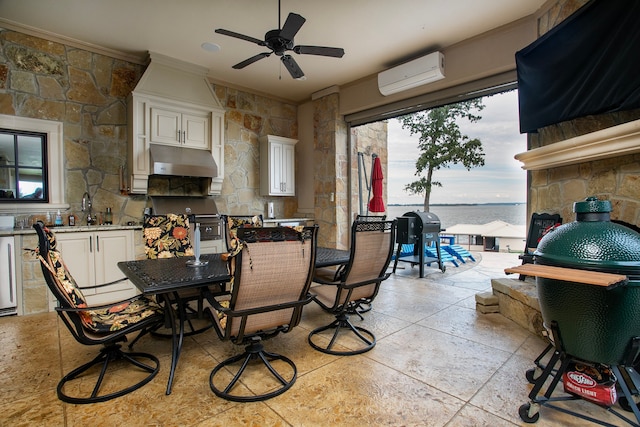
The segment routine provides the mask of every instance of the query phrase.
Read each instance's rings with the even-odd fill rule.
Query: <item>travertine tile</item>
[[[461,399],[466,400],[472,397],[509,357],[511,353],[496,349],[492,347],[430,329],[422,326],[413,325],[379,341],[377,346],[370,352],[370,357],[405,374],[409,375]]]
[[[269,402],[269,406],[279,413],[284,414],[287,421],[295,426],[380,425],[395,426],[399,425],[412,426],[444,426],[451,417],[462,407],[463,402],[426,384],[366,358],[340,357],[330,364],[300,377],[294,388]]]
[[[513,322],[497,313],[482,314],[474,309],[465,308],[453,305],[419,322],[420,325],[453,335],[503,350],[514,352],[522,345],[530,334],[518,326]]]

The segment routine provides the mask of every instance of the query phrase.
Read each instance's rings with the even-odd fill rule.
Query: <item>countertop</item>
[[[108,231],[115,230],[138,229],[142,229],[142,224],[132,225],[121,225],[115,224],[113,225],[102,225],[88,226],[84,225],[80,226],[66,226],[50,227],[55,233],[76,232],[85,232]],[[31,227],[22,229],[20,228],[10,228],[0,229],[0,236],[8,236],[28,234],[34,234],[35,230]]]
[[[264,223],[268,223],[272,224],[275,223],[298,222],[303,222],[314,221],[314,219],[312,218],[300,217],[295,217],[293,218],[264,218],[263,221]]]

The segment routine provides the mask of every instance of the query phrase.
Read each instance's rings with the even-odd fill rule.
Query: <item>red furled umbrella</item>
[[[373,165],[372,169],[371,182],[373,193],[373,198],[369,201],[368,207],[371,212],[385,212],[385,208],[384,203],[382,196],[383,192],[383,176],[381,163],[380,158],[376,156]]]

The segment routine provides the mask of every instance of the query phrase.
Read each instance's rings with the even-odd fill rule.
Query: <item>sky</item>
[[[467,171],[462,165],[454,165],[449,168],[442,168],[434,172],[433,179],[441,182],[444,186],[433,188],[430,200],[431,204],[480,203],[521,203],[526,201],[526,173],[522,168],[522,163],[514,158],[515,154],[526,151],[526,134],[519,134],[517,92],[516,90],[484,98],[485,109],[480,112],[482,119],[474,124],[464,121],[459,123],[461,131],[471,139],[478,138],[482,143],[485,156],[485,165]],[[418,135],[411,136],[408,130],[403,130],[398,120],[392,118],[388,123],[388,168],[386,177],[388,204],[423,204],[425,198],[421,195],[411,195],[403,189],[408,184],[418,179],[415,175],[415,163],[419,154],[418,145]]]

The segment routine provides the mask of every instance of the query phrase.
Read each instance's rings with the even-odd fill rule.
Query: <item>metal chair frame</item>
[[[386,272],[392,256],[395,243],[396,221],[355,221],[352,226],[350,259],[338,281],[333,277],[325,278],[316,276],[313,281],[321,285],[312,289],[317,295],[313,298],[324,310],[335,315],[335,320],[329,324],[315,329],[308,335],[308,342],[315,350],[334,355],[354,355],[363,353],[372,349],[376,343],[375,335],[370,331],[362,327],[354,325],[349,318],[353,313],[363,319],[361,313],[365,312],[377,295],[381,282],[387,279],[391,274]],[[344,331],[352,333],[365,346],[352,350],[337,350],[333,347],[338,341],[339,334]],[[328,344],[321,344],[317,338],[321,332],[332,330],[333,334]]]
[[[66,403],[81,404],[104,402],[124,395],[138,389],[153,379],[159,371],[159,359],[151,354],[139,352],[123,352],[120,343],[127,341],[127,335],[138,331],[137,337],[128,345],[130,351],[135,342],[142,336],[162,326],[164,316],[161,312],[133,324],[112,332],[101,334],[86,330],[81,319],[81,313],[93,310],[98,310],[117,306],[129,300],[99,306],[75,307],[70,304],[65,296],[61,293],[49,268],[45,263],[49,258],[50,243],[45,233],[45,229],[43,223],[35,223],[34,227],[39,239],[38,253],[41,258],[41,267],[44,278],[49,288],[59,303],[56,312],[76,340],[80,343],[86,345],[104,345],[99,354],[92,360],[64,375],[57,385],[57,397]],[[148,374],[144,378],[131,385],[106,394],[99,394],[111,362],[122,360],[140,369]],[[74,380],[85,381],[85,373],[95,366],[101,365],[100,372],[93,387],[91,394],[87,397],[72,396],[64,391],[65,386]],[[95,286],[79,287],[79,289],[91,289],[113,285],[127,279],[122,279],[115,281]]]
[[[282,355],[265,351],[263,340],[288,332],[299,323],[303,306],[311,302],[312,297],[308,295],[315,264],[316,241],[318,226],[306,227],[300,232],[288,227],[248,228],[238,228],[238,236],[244,248],[228,260],[233,274],[233,286],[227,308],[210,293],[207,298],[212,307],[225,318],[225,324],[216,316],[209,312],[216,325],[215,329],[220,339],[229,340],[238,345],[245,345],[245,351],[218,364],[210,373],[210,389],[218,396],[227,400],[241,402],[263,401],[279,395],[291,388],[297,377],[297,369],[293,361]],[[262,363],[279,385],[273,389],[253,395],[243,395],[236,392],[235,387],[252,362]],[[230,382],[223,386],[218,386],[222,372],[239,363],[238,367]],[[278,371],[271,363],[277,360],[285,363],[287,372]]]

